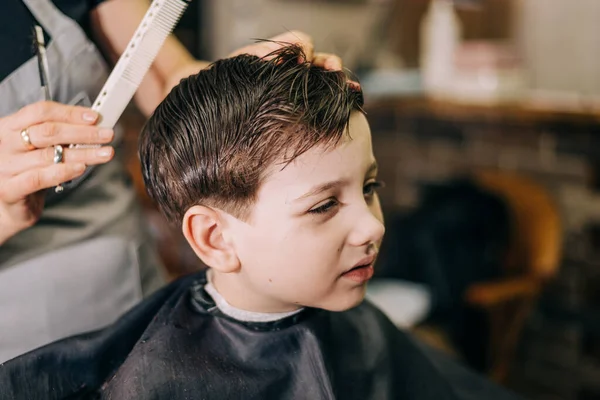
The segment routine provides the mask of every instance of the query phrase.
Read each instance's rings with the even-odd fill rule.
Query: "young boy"
[[[159,106],[144,128],[139,149],[148,191],[169,220],[182,226],[187,241],[210,270],[180,279],[133,309],[110,328],[51,344],[0,366],[0,398],[228,399],[509,399],[509,394],[447,360],[422,349],[375,308],[363,300],[384,231],[381,209],[375,189],[380,185],[360,89],[341,72],[326,71],[304,62],[301,49],[291,46],[278,51],[270,61],[245,55],[217,62],[212,67],[182,81]]]

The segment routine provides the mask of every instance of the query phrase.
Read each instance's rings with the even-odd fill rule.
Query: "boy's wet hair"
[[[219,208],[241,219],[247,218],[261,182],[276,163],[283,168],[301,154],[318,145],[334,147],[348,131],[347,127],[352,110],[362,110],[363,94],[356,86],[348,83],[348,78],[343,71],[327,71],[304,61],[305,55],[299,46],[291,45],[282,48],[263,59],[247,54],[215,62],[211,67],[181,81],[157,108],[142,130],[139,147],[143,176],[149,194],[170,221],[179,225],[187,209],[198,204]]]

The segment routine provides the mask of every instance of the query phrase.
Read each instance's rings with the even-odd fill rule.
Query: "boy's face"
[[[231,225],[231,239],[241,265],[238,275],[243,293],[238,293],[242,300],[236,303],[250,310],[269,312],[288,311],[303,305],[336,311],[350,308],[360,303],[364,298],[366,282],[372,275],[373,262],[384,233],[383,218],[378,197],[375,192],[377,171],[371,143],[371,134],[365,115],[354,111],[349,122],[350,139],[346,137],[333,149],[314,148],[299,157],[282,170],[277,164],[260,187],[251,215],[247,222],[234,219]]]

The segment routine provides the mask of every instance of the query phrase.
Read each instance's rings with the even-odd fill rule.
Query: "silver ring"
[[[20,132],[20,133],[22,140],[24,143],[28,151],[29,150],[35,150],[36,148],[32,143],[30,137],[28,128],[24,129]]]
[[[54,164],[58,164],[63,162],[63,149],[62,145],[55,145],[54,148]],[[63,186],[59,184],[59,185],[55,187],[55,193],[59,193],[63,192],[64,188]]]
[[[54,163],[57,164],[58,164],[63,162],[63,147],[60,145],[55,145],[54,148]]]

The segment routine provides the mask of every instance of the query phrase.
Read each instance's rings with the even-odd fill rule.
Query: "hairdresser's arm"
[[[165,96],[168,90],[183,77],[198,71],[209,63],[195,60],[178,40],[172,34],[165,42],[137,92],[135,98],[136,103],[144,114],[149,115]],[[108,59],[114,64],[123,52],[147,10],[149,4],[149,0],[112,0],[101,3],[91,15],[92,30],[96,41]]]
[[[149,115],[160,102],[172,87],[176,85],[181,79],[197,72],[208,65],[208,62],[196,60],[172,34],[167,39],[142,83],[136,95],[135,99],[138,106],[144,114]],[[101,3],[92,14],[92,26],[96,40],[108,58],[115,63],[124,50],[144,15],[149,4],[149,0],[112,0]],[[272,38],[273,42],[263,42],[250,45],[231,53],[231,56],[244,53],[252,54],[262,57],[282,46],[274,42],[287,43],[297,43],[303,47],[308,58],[316,64],[332,70],[341,69],[341,61],[338,56],[322,53],[313,53],[312,39],[306,34],[294,30]]]

